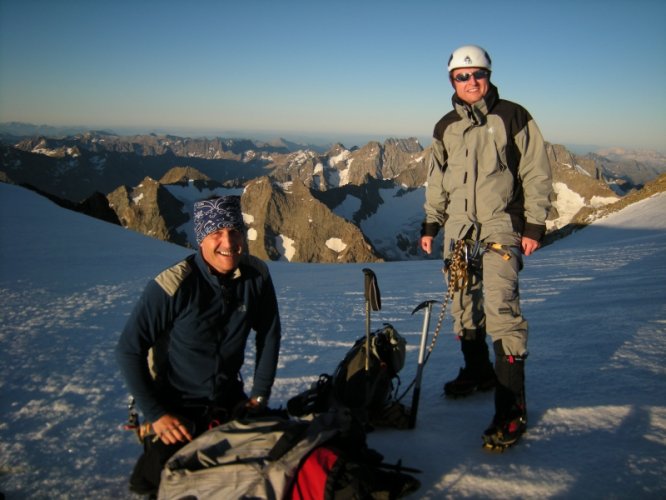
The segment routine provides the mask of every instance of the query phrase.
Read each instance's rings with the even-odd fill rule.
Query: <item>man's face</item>
[[[217,271],[218,273],[225,274],[232,272],[237,268],[239,264],[244,243],[244,234],[236,228],[223,228],[207,235],[202,241],[200,245],[202,255],[207,264]]]
[[[481,100],[488,92],[490,85],[489,81],[490,73],[482,68],[457,68],[452,71],[450,76],[452,84],[458,97],[466,103],[471,104]],[[464,81],[457,81],[456,77],[465,79],[465,74],[468,78]]]

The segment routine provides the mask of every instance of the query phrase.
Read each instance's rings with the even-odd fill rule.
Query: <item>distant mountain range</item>
[[[390,139],[349,149],[338,143],[323,151],[281,139],[273,141],[219,138],[194,138],[155,134],[123,136],[103,131],[32,135],[30,125],[6,124],[0,126],[0,177],[2,181],[31,186],[61,204],[160,239],[186,246],[195,246],[190,224],[192,201],[215,194],[241,193],[251,252],[265,259],[310,262],[362,262],[424,258],[417,246],[423,212],[427,151],[416,138]],[[551,235],[562,232],[583,213],[587,216],[657,177],[666,168],[657,155],[649,156],[615,150],[606,154],[576,156],[561,145],[547,145],[554,177],[555,201],[548,223]]]

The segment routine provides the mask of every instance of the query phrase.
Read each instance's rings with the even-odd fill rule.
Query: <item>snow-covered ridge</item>
[[[663,498],[666,494],[666,396],[663,383],[666,372],[666,260],[666,195],[662,192],[633,204],[526,258],[520,286],[524,312],[530,322],[530,356],[527,361],[528,431],[520,445],[499,456],[482,453],[480,435],[492,417],[492,394],[479,394],[464,401],[441,398],[442,382],[456,375],[462,359],[447,318],[424,373],[417,425],[414,430],[378,430],[368,435],[369,444],[383,454],[386,461],[420,469],[421,489],[411,497],[420,499],[459,498]],[[4,407],[0,425],[1,491],[8,498],[129,498],[126,481],[141,448],[121,427],[127,418],[127,395],[112,354],[117,337],[144,285],[160,271],[192,252],[58,207],[26,189],[0,183],[0,399]],[[280,304],[284,332],[279,367],[270,405],[284,406],[289,397],[309,387],[321,373],[330,373],[364,330],[363,264],[327,265],[269,262]],[[382,294],[382,310],[371,315],[373,328],[390,321],[408,341],[407,359],[401,375],[403,389],[414,377],[423,315],[411,315],[413,308],[426,299],[442,299],[444,290],[440,261],[417,261],[373,264]],[[249,348],[244,379],[251,385],[254,355]]]

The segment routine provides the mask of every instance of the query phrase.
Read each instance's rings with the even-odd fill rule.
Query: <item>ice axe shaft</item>
[[[409,428],[412,429],[415,427],[420,395],[421,382],[425,359],[425,355],[432,305],[432,304],[438,302],[434,300],[430,300],[422,302],[411,312],[414,314],[424,308],[424,317],[421,337],[419,350],[417,370],[412,401],[411,409],[409,417]]]

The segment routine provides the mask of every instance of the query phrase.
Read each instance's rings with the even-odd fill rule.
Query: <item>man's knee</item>
[[[480,328],[463,328],[458,335],[462,340],[475,341],[484,341],[486,337],[486,331],[484,326]]]
[[[527,335],[525,331],[525,334],[517,333],[519,334],[503,335],[501,336],[491,335],[496,356],[504,356],[525,357],[527,354]]]

